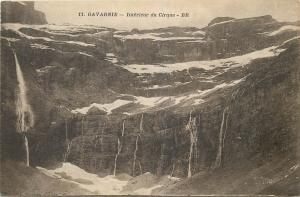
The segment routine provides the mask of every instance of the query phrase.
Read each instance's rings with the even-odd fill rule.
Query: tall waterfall
[[[191,112],[190,111],[190,116],[188,124],[186,126],[186,130],[188,130],[190,134],[190,144],[189,159],[188,168],[188,177],[191,177],[192,175],[191,168],[192,170],[192,160],[194,152],[197,152],[197,141],[198,135],[196,123],[196,118],[192,118]]]
[[[137,157],[138,145],[138,140],[140,136],[139,133],[136,137],[135,148],[133,162],[133,168],[132,173],[134,177],[135,175],[136,161]]]
[[[143,130],[143,119],[144,115],[142,114],[140,122],[140,131],[142,134]]]
[[[17,132],[24,134],[24,142],[26,153],[26,163],[28,167],[29,165],[29,159],[30,161],[29,154],[29,145],[28,140],[26,134],[28,130],[34,126],[34,116],[31,108],[28,102],[26,92],[27,94],[27,89],[26,85],[20,65],[16,54],[14,50],[13,51],[16,67],[16,72],[18,84],[18,89],[16,105],[17,122],[16,124]]]
[[[84,136],[85,125],[84,124],[85,116],[82,116],[81,121],[81,142],[80,142],[81,144],[79,157],[80,159],[80,165],[83,166],[85,162],[85,147],[86,149],[85,142],[86,142]],[[88,125],[87,123],[86,125]]]
[[[227,128],[228,120],[229,112],[228,114],[229,108],[227,107],[225,107],[223,111],[222,118],[221,127],[220,125],[219,140],[218,151],[216,157],[215,162],[213,166],[214,169],[219,168],[221,165],[222,159],[222,155],[224,144],[225,141]]]
[[[141,139],[141,135],[140,134],[144,132],[143,125],[143,121],[144,117],[143,113],[141,116],[139,128],[140,132],[139,130],[140,133],[136,136],[135,147],[135,149],[133,157],[134,157],[133,160],[133,165],[132,169],[133,167],[132,172],[133,176],[135,176],[136,162],[137,157],[138,145],[138,141],[140,137]],[[142,173],[142,167],[140,161],[137,161],[140,163],[138,163],[140,171],[141,175]]]
[[[64,157],[64,162],[67,162],[71,149],[72,144],[72,140],[71,140],[67,142],[67,147]]]
[[[24,136],[24,141],[26,153],[26,164],[29,168],[30,164],[30,163],[29,160],[30,160],[29,155],[29,149],[28,140],[25,134]]]
[[[65,120],[65,138],[67,139],[65,139],[67,147],[66,152],[65,152],[63,161],[66,162],[68,160],[68,156],[69,156],[72,143],[72,140],[69,139],[68,128],[68,122],[66,118]]]
[[[119,137],[118,138],[118,142],[117,153],[115,157],[114,166],[114,176],[116,176],[117,163],[118,157],[121,152],[122,148],[122,144]],[[121,136],[124,137],[125,133],[125,120],[123,120],[122,132]]]
[[[174,175],[175,167],[176,163],[174,161],[172,165],[172,170],[170,174],[170,178],[171,177]]]

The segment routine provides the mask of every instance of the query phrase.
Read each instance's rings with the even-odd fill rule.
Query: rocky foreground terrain
[[[202,28],[188,27],[173,27],[149,30],[122,31],[106,27],[44,24],[40,26],[38,18],[31,22],[13,21],[9,20],[1,25],[1,146],[3,161],[23,161],[25,153],[21,134],[16,133],[16,112],[15,105],[17,84],[14,51],[21,68],[28,88],[27,96],[34,115],[34,127],[28,131],[31,166],[41,166],[51,168],[61,162],[70,162],[91,173],[106,175],[127,174],[134,177],[149,172],[159,177],[167,175],[182,178],[179,182],[162,186],[153,190],[153,194],[260,194],[293,195],[299,194],[299,134],[300,125],[299,58],[300,22],[277,22],[271,15],[251,18],[239,19],[224,17],[214,18],[207,26]],[[12,194],[10,190],[3,191]]]

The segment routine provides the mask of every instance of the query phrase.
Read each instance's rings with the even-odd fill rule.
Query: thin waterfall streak
[[[225,141],[227,132],[228,125],[229,111],[230,110],[228,107],[227,115],[226,116],[225,127],[222,143],[222,147],[223,149],[225,145]]]
[[[143,174],[142,166],[140,160],[139,163],[140,174]]]
[[[213,168],[219,168],[221,165],[222,153],[223,143],[224,127],[225,121],[225,117],[227,109],[227,108],[228,107],[224,108],[222,118],[221,127],[220,125],[219,140],[218,151],[217,153],[215,162]]]
[[[143,116],[144,118],[143,114],[142,114],[140,122],[140,131],[142,134],[143,130]]]
[[[174,173],[175,169],[175,164],[176,166],[175,160],[172,165],[172,170],[170,176],[172,177]]]
[[[84,151],[85,153],[84,147],[85,149],[85,142],[83,137],[84,133],[84,115],[81,120],[82,124],[80,125],[82,125],[81,132],[81,137],[82,135],[81,139],[81,143],[80,156],[80,160],[82,167],[84,164],[84,153],[85,155]]]
[[[118,145],[117,150],[118,148],[117,153],[115,157],[114,164],[114,168],[113,175],[116,176],[117,163],[118,157],[121,151],[122,146],[121,145],[120,139],[118,137]]]
[[[194,151],[197,155],[197,139],[198,135],[196,122],[196,118],[192,118],[192,110],[190,113],[190,116],[188,124],[186,126],[186,130],[188,130],[190,134],[190,146],[188,162],[188,177],[191,177],[192,175],[192,162]]]
[[[63,159],[65,163],[67,161],[70,150],[71,141],[69,140],[68,129],[68,123],[66,117],[65,120],[65,139],[66,137],[65,141],[67,146],[64,156],[64,159]]]
[[[195,139],[194,147],[195,151],[194,152],[194,156],[197,160],[199,156],[198,153],[198,147],[197,149],[198,145],[198,129],[196,123],[196,119],[195,117],[194,124],[195,133],[195,137],[194,141]],[[201,120],[200,118],[200,114],[198,117],[198,123],[199,125]]]
[[[192,176],[191,169],[192,158],[193,150],[193,144],[192,142],[190,146],[189,157],[188,172],[188,177],[191,177]],[[191,136],[191,143],[192,141],[192,134],[190,134]]]
[[[190,77],[192,81],[194,78],[191,74],[190,72],[190,68],[187,69],[187,73]]]
[[[113,173],[115,177],[116,175],[117,166],[117,162],[120,152],[121,154],[122,148],[122,144],[119,137],[118,138],[118,142],[117,153],[115,157],[114,164],[114,169]],[[125,133],[125,120],[123,120],[122,129],[122,131],[121,136],[124,137]]]
[[[122,129],[122,138],[125,134],[125,120],[123,120]]]
[[[193,145],[192,134],[191,129],[192,113],[192,111],[190,112],[189,121],[187,125],[187,130],[189,130],[190,138],[190,147],[188,161],[188,177],[191,177],[191,164],[192,160],[191,157],[192,159]]]
[[[82,137],[84,133],[84,117],[83,115],[81,122],[81,127],[82,125],[81,132]]]
[[[29,168],[30,164],[29,158],[30,160],[29,153],[29,146],[27,137],[24,133],[24,141],[26,153],[26,167],[27,165]]]
[[[72,140],[71,140],[67,142],[67,147],[66,151],[64,155],[64,161],[65,163],[68,159],[70,152],[72,144]]]
[[[132,173],[134,177],[135,175],[135,170],[136,162],[138,147],[138,141],[139,135],[137,135],[135,145],[134,157],[133,164],[133,168]]]

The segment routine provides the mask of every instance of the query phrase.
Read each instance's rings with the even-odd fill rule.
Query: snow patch
[[[249,53],[244,55],[232,57],[231,58],[219,59],[208,61],[197,61],[185,62],[169,64],[161,64],[157,65],[145,64],[144,65],[138,64],[133,64],[121,66],[132,73],[144,74],[147,73],[149,74],[158,73],[169,73],[177,71],[182,71],[186,69],[193,68],[198,68],[206,70],[212,70],[218,68],[232,68],[241,67],[246,65],[250,63],[254,59],[270,57],[278,55],[281,51],[274,46],[267,48]]]
[[[151,195],[153,190],[159,188],[163,186],[164,185],[154,185],[154,186],[147,188],[142,188],[138,189],[133,193],[136,195]]]
[[[114,35],[114,37],[123,40],[138,40],[147,39],[155,41],[161,41],[178,40],[198,40],[203,38],[195,37],[159,37],[157,36],[153,33],[149,33],[147,34],[142,34],[124,35]]]
[[[181,179],[182,178],[174,177],[169,175],[169,176],[166,177],[169,179],[175,181],[180,181]]]
[[[146,97],[138,96],[134,96],[135,100],[134,103],[143,105],[147,107],[153,107],[158,105],[170,99],[172,97]]]
[[[172,85],[154,85],[146,88],[144,88],[149,90],[156,89],[162,89],[172,87]]]
[[[17,3],[25,6],[27,5],[23,2],[19,1],[17,1]]]
[[[52,42],[65,43],[74,44],[82,46],[97,46],[93,44],[90,44],[78,41],[57,41],[47,37],[36,37],[30,36],[25,34],[20,31],[19,30],[24,27],[30,27],[28,28],[38,29],[43,26],[33,25],[27,25],[15,23],[4,23],[6,24],[2,24],[2,26],[4,29],[8,29],[13,31],[20,36],[27,39],[34,40],[43,40],[48,42]],[[47,27],[49,27],[48,25]]]
[[[87,107],[80,108],[74,109],[76,110],[71,110],[71,112],[77,114],[75,113],[80,113],[85,115],[92,107],[95,107],[99,109],[100,110],[107,112],[109,114],[113,113],[112,112],[112,110],[116,109],[122,106],[133,102],[131,101],[125,100],[121,100],[119,99],[111,103],[104,104],[100,104],[94,103]]]
[[[43,30],[47,29],[48,30],[53,34],[64,35],[73,36],[71,37],[76,37],[79,35],[69,34],[72,33],[79,33],[82,31],[84,32],[89,29],[95,29],[99,31],[107,30],[107,28],[90,25],[77,25],[65,24],[59,25],[51,24],[47,24],[45,25],[35,25],[35,27]]]
[[[235,20],[236,19],[232,19],[230,20],[224,21],[217,23],[215,23],[209,26],[210,27],[216,26],[222,24],[231,23],[229,22],[234,22]]]
[[[284,41],[282,45],[283,45],[295,40],[300,39],[300,36],[295,36],[297,37],[294,37],[285,41]]]
[[[272,36],[274,36],[282,33],[288,31],[298,31],[300,30],[300,26],[288,25],[284,26],[281,27],[277,30],[267,34],[267,35]]]
[[[14,38],[10,38],[2,36],[0,36],[1,39],[5,39],[10,42],[15,42],[19,40],[19,39]]]
[[[55,66],[47,66],[37,69],[36,70],[37,73],[42,74],[47,73],[51,70],[57,67]]]
[[[166,108],[170,107],[179,106],[199,105],[205,102],[205,97],[219,90],[231,87],[236,85],[240,83],[246,79],[246,77],[226,83],[224,83],[217,85],[210,89],[202,90],[198,90],[180,95],[174,96],[150,97],[146,97],[129,95],[122,95],[125,96],[131,96],[135,99],[133,103],[138,104],[144,106],[139,109],[142,110],[147,110],[151,109],[155,107]],[[128,112],[123,112],[123,114],[127,115],[131,115],[137,112],[130,111]]]
[[[148,172],[136,177],[132,177],[126,174],[127,179],[118,179],[118,176],[109,175],[104,177],[99,177],[98,175],[87,172],[79,167],[70,163],[62,163],[62,166],[52,170],[40,167],[36,167],[38,170],[47,176],[53,178],[58,179],[65,182],[73,183],[77,185],[81,188],[98,195],[121,195],[119,194],[128,195],[152,195],[153,190],[161,187],[167,185],[174,184],[182,179],[174,177],[169,176],[165,177],[160,177],[160,179],[154,175]]]
[[[79,54],[90,57],[94,57],[92,55],[82,52],[78,52]]]
[[[109,57],[115,57],[115,54],[113,53],[106,53],[106,56]]]
[[[74,44],[82,46],[93,46],[93,47],[97,45],[93,44],[90,44],[78,41],[63,41],[70,44]]]
[[[192,105],[197,105],[201,104],[205,102],[205,100],[201,99],[195,99]]]
[[[114,64],[118,63],[119,62],[114,53],[106,53],[106,60]]]
[[[56,169],[52,170],[48,170],[46,169],[41,167],[37,167],[38,171],[39,170],[46,175],[55,178],[59,178],[59,179],[67,182],[71,182],[77,184],[78,186],[91,192],[93,192],[99,195],[103,194],[104,195],[113,195],[120,194],[123,188],[127,183],[129,181],[124,181],[118,180],[115,176],[111,175],[102,178],[98,176],[95,174],[89,173],[82,169],[70,163],[63,163],[62,166]]]
[[[52,48],[51,48],[48,46],[42,44],[38,44],[36,43],[34,44],[30,44],[30,45],[32,48],[43,49],[56,50]]]
[[[199,34],[204,36],[206,33],[203,31],[200,30],[192,32],[188,32],[186,33],[190,33],[195,36],[195,35],[199,35]]]
[[[206,41],[202,40],[190,40],[186,41],[178,42],[179,43],[206,43]]]

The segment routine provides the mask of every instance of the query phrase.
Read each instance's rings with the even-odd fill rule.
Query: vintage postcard
[[[1,1],[1,147],[0,196],[80,196],[84,195],[153,196],[300,196],[300,186],[299,150],[300,128],[300,0],[122,0],[70,1]]]

